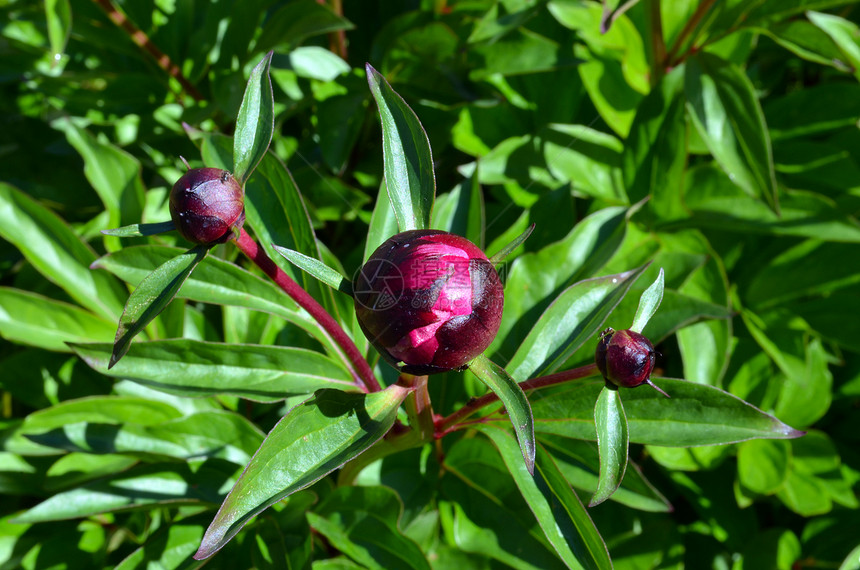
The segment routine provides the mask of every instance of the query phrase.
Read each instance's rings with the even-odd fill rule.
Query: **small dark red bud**
[[[245,220],[243,188],[228,171],[212,168],[191,169],[175,183],[170,193],[169,206],[172,220],[180,234],[189,241],[199,244],[223,243],[232,238],[241,228]]]
[[[647,383],[665,395],[665,393],[650,382],[650,376],[655,366],[655,352],[652,344],[646,337],[632,330],[624,330],[616,331],[610,328],[602,332],[595,354],[595,363],[606,381],[620,387],[634,387]]]
[[[495,269],[481,250],[465,238],[439,230],[414,230],[397,234],[382,244],[370,257],[357,274],[354,283],[354,298],[358,321],[364,333],[381,355],[398,369],[411,374],[431,374],[461,368],[487,348],[498,331],[503,310],[503,288]]]

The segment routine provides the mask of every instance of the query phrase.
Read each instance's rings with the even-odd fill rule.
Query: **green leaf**
[[[17,247],[28,261],[45,277],[62,288],[72,299],[99,315],[114,320],[122,311],[123,301],[127,293],[113,277],[100,272],[90,270],[89,266],[96,258],[96,254],[60,218],[20,191],[4,183],[0,183],[0,236]]]
[[[687,214],[681,203],[682,196],[677,189],[682,188],[687,164],[687,127],[685,119],[684,80],[684,66],[679,66],[662,78],[660,82],[643,101],[637,110],[629,135],[625,141],[622,156],[624,185],[631,202],[635,203],[650,196],[649,204],[662,219],[684,218]]]
[[[676,379],[656,378],[657,383],[671,396],[671,401],[649,387],[626,389],[623,395],[631,442],[667,446],[717,445],[756,439],[791,439],[803,434],[737,397],[717,388]],[[553,391],[532,403],[536,432],[554,434],[577,439],[596,440],[592,407],[605,383],[601,380],[580,381]]]
[[[199,560],[209,557],[222,547],[254,516],[285,497],[311,484],[366,450],[384,435],[393,424],[399,407],[410,390],[392,384],[385,391],[368,394],[349,394],[333,390],[320,390],[310,399],[291,410],[271,431],[225,500],[207,531],[195,558]]]
[[[328,266],[323,262],[290,249],[278,246],[273,246],[275,250],[292,263],[304,271],[327,285],[348,295],[352,296],[352,282],[345,277],[336,270]]]
[[[208,517],[207,512],[173,522],[164,528],[160,528],[141,546],[135,550],[125,558],[116,566],[114,570],[136,570],[140,568],[151,568],[170,569],[181,568],[185,570],[189,570],[200,567],[204,562],[196,562],[191,558],[196,550],[203,535]]]
[[[95,370],[111,376],[130,379],[158,390],[183,396],[202,396],[228,394],[258,401],[279,401],[290,395],[310,393],[320,388],[337,386],[345,389],[354,385],[345,368],[320,353],[298,348],[257,345],[233,345],[182,339],[135,343],[117,367],[107,369],[111,345],[100,344],[72,345],[73,349]]]
[[[222,495],[221,489],[232,480],[237,470],[235,464],[220,460],[208,460],[196,464],[172,463],[140,465],[122,473],[63,492],[54,495],[13,519],[19,523],[32,523],[72,519],[133,508],[153,508],[163,505],[176,506],[186,504],[198,506],[216,504]]]
[[[601,390],[594,408],[594,417],[599,453],[600,465],[598,485],[594,495],[589,503],[589,507],[595,506],[605,501],[619,488],[627,467],[629,438],[627,421],[619,390],[605,385]]]
[[[109,226],[119,226],[139,223],[142,217],[145,200],[145,190],[141,176],[142,165],[134,156],[113,145],[98,139],[86,130],[78,126],[69,118],[62,118],[51,124],[64,132],[68,141],[78,152],[84,160],[84,173],[92,186],[96,191],[109,214]]]
[[[208,252],[208,246],[200,245],[164,263],[143,279],[129,297],[119,323],[108,368],[112,368],[128,350],[133,338],[145,328],[173,299],[188,276]]]
[[[0,287],[0,336],[12,342],[39,347],[54,351],[68,352],[67,342],[103,342],[109,340],[114,334],[114,325],[105,318],[95,315],[79,307],[18,289]]]
[[[565,289],[543,313],[508,364],[506,369],[517,382],[554,372],[588,339],[597,335],[606,319],[647,266],[619,274],[582,281]]]
[[[233,160],[234,176],[240,185],[244,185],[266,153],[270,144],[274,130],[274,103],[269,68],[273,53],[269,52],[251,72],[239,111],[234,134]]]
[[[55,64],[59,62],[63,54],[71,32],[72,24],[72,15],[69,0],[45,0],[45,8],[49,41],[53,59]]]
[[[641,333],[651,318],[657,310],[663,298],[664,280],[664,273],[663,268],[660,268],[658,276],[652,285],[644,291],[640,298],[639,305],[629,330]]]
[[[402,509],[400,498],[390,488],[378,486],[374,487],[339,487],[312,512],[306,513],[311,527],[325,537],[335,548],[366,568],[381,570],[396,568],[430,570],[430,566],[417,544],[403,534],[398,527]]]
[[[511,242],[489,258],[490,263],[497,265],[504,262],[505,258],[526,241],[535,229],[535,224],[533,223],[521,234]]]
[[[745,442],[739,445],[737,454],[738,476],[738,482],[747,490],[757,494],[765,495],[772,494],[779,490],[787,478],[791,456],[791,447],[787,441],[767,440],[754,440]]]
[[[534,421],[528,399],[522,389],[506,371],[488,359],[484,355],[480,355],[469,363],[469,369],[494,393],[498,396],[504,407],[515,430],[525,465],[529,473],[534,473],[535,450],[534,427]]]
[[[389,197],[384,180],[378,192],[376,203],[374,207],[369,226],[364,251],[363,260],[367,260],[377,248],[387,239],[398,233],[398,224]]]
[[[686,60],[685,90],[689,115],[712,154],[732,181],[751,196],[765,201],[775,212],[779,212],[778,196],[771,145],[763,114],[753,86],[746,74],[733,65],[707,53],[702,52]]]
[[[400,231],[429,228],[435,193],[435,177],[429,140],[417,116],[405,102],[390,86],[381,74],[367,63],[366,70],[371,92],[378,105],[383,132],[384,167],[386,186]]]
[[[811,11],[807,11],[806,15],[813,24],[825,32],[839,48],[847,61],[848,65],[855,71],[855,77],[860,78],[860,42],[857,41],[860,34],[860,28],[854,23],[839,16]]]
[[[305,39],[312,36],[336,31],[354,29],[353,24],[337,14],[327,4],[320,4],[314,0],[298,0],[284,5],[275,11],[266,22],[256,46],[256,50],[267,50],[280,46],[297,46]]]
[[[548,542],[533,513],[511,476],[511,472],[494,446],[486,438],[464,438],[457,441],[446,452],[442,467],[444,476],[440,478],[439,519],[447,542],[461,551],[490,557],[508,568],[553,569],[566,567],[554,552],[552,545]],[[512,442],[514,463],[510,465],[529,476],[521,459],[516,443]],[[485,563],[481,568],[493,567]],[[506,426],[501,431],[508,431]]]
[[[512,263],[505,282],[505,304],[502,322],[495,341],[491,346],[490,353],[500,350],[502,354],[514,354],[526,337],[538,311],[543,312],[556,297],[567,287],[580,280],[595,274],[612,256],[622,241],[626,232],[626,209],[618,207],[609,207],[594,213],[579,222],[564,238],[537,251],[522,254]]]
[[[167,222],[133,224],[113,229],[103,230],[100,232],[105,235],[120,237],[137,237],[153,235],[175,230],[175,225],[172,220]]]
[[[544,434],[538,434],[538,444],[548,451],[567,481],[574,487],[592,495],[597,488],[599,473],[599,452],[595,442],[579,440]],[[610,500],[637,510],[649,512],[671,512],[671,505],[667,500],[643,475],[635,463],[629,461],[627,470],[618,490],[611,496]],[[671,448],[655,447],[650,449],[679,449]]]
[[[547,539],[560,557],[569,568],[609,569],[613,567],[604,541],[579,499],[561,473],[548,452],[542,447],[538,447],[535,473],[528,472],[519,461],[519,448],[509,431],[489,425],[476,425],[477,429],[489,437],[498,450],[519,489],[535,516]]]

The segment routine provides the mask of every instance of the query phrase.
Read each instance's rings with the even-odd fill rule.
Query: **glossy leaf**
[[[354,27],[349,21],[337,14],[327,5],[319,3],[313,0],[300,0],[281,6],[271,15],[264,28],[256,46],[258,50],[268,50],[282,45],[291,46],[298,46],[305,38],[340,30],[348,30]]]
[[[118,237],[137,237],[153,235],[175,230],[175,225],[172,220],[170,221],[155,223],[146,223],[134,224],[113,229],[102,230],[101,234]]]
[[[446,475],[440,479],[440,522],[446,539],[460,551],[489,557],[510,568],[526,568],[559,569],[567,568],[555,553],[500,454],[488,440],[483,438],[464,438],[455,442],[446,453],[442,467]],[[512,466],[529,477],[512,436],[508,436],[514,449]],[[505,525],[499,525],[497,521],[504,521]],[[508,431],[506,424],[501,431]]]
[[[716,57],[703,53],[688,59],[685,80],[685,90],[689,115],[709,149],[731,180],[751,196],[761,199],[778,213],[779,207],[771,145],[761,108],[753,87],[746,75],[735,66]]]
[[[234,135],[233,158],[234,176],[240,185],[244,185],[266,153],[270,144],[274,130],[274,101],[269,69],[273,52],[269,52],[251,72],[239,111]]]
[[[109,225],[113,226],[134,224],[141,221],[145,199],[144,194],[145,190],[141,177],[141,164],[136,158],[122,149],[98,139],[86,130],[77,126],[71,119],[65,118],[52,124],[64,132],[68,141],[78,152],[84,160],[84,172],[88,180],[98,194],[110,217]]]
[[[348,295],[352,296],[352,285],[350,281],[336,270],[326,265],[323,262],[287,248],[274,246],[274,249],[285,258],[304,271],[322,282],[339,291]]]
[[[290,411],[271,431],[225,500],[207,531],[195,558],[202,559],[209,557],[222,547],[254,516],[285,497],[309,485],[363,452],[384,435],[393,424],[399,406],[409,391],[397,385],[393,385],[383,391],[369,394],[348,394],[334,390],[323,390]]]
[[[482,425],[478,429],[490,438],[502,457],[516,484],[535,516],[547,539],[560,557],[569,568],[607,569],[612,567],[606,546],[597,529],[579,499],[561,473],[549,453],[542,447],[538,447],[535,473],[527,472],[519,461],[518,446],[509,431],[488,425]]]
[[[97,258],[93,250],[78,237],[64,221],[31,198],[9,185],[0,183],[0,237],[12,243],[41,274],[62,288],[74,300],[99,315],[112,320],[121,314],[126,292],[111,276],[90,270],[89,265]]]
[[[570,356],[588,339],[598,334],[605,320],[647,266],[619,274],[582,281],[565,289],[543,313],[508,364],[507,369],[512,377],[518,382],[534,377],[551,373],[559,369]]]
[[[59,62],[63,54],[71,32],[72,22],[72,15],[69,0],[46,0],[45,7],[48,34],[52,55],[55,62]]]
[[[626,209],[620,208],[606,208],[587,217],[574,226],[562,240],[548,245],[536,252],[529,252],[519,256],[511,265],[505,284],[505,309],[497,338],[491,346],[491,353],[498,348],[502,350],[502,354],[513,354],[528,334],[528,328],[537,317],[536,312],[543,311],[566,287],[593,274],[608,261],[622,241],[626,231]]]
[[[368,229],[364,251],[363,260],[365,260],[386,240],[398,232],[398,224],[389,197],[384,181],[377,194],[377,199],[373,211]]]
[[[594,408],[594,419],[599,452],[600,466],[597,489],[589,503],[589,507],[593,507],[607,500],[619,487],[626,471],[628,459],[628,448],[629,438],[627,420],[621,398],[620,390],[604,386],[601,390]]]
[[[488,359],[483,354],[469,363],[469,369],[494,393],[498,396],[504,407],[514,428],[525,464],[529,473],[534,474],[535,449],[534,421],[528,399],[522,389],[506,371]]]
[[[840,16],[810,11],[806,15],[812,23],[826,33],[840,49],[846,61],[855,71],[855,77],[860,66],[860,44],[857,39],[860,29],[856,24]]]
[[[400,231],[429,228],[431,212],[435,195],[435,178],[429,140],[417,116],[405,102],[390,86],[383,76],[368,64],[366,70],[371,92],[378,105],[383,131],[383,146],[386,187],[398,224]]]
[[[311,527],[327,539],[336,548],[364,567],[378,569],[396,568],[430,570],[430,565],[417,544],[402,534],[398,526],[402,510],[402,504],[399,497],[386,486],[370,487],[339,487],[321,503],[317,509],[307,514]]]
[[[592,495],[597,488],[599,473],[599,453],[595,442],[567,438],[545,434],[538,434],[538,444],[547,450],[568,482],[575,488]],[[643,475],[635,463],[630,462],[620,487],[608,499],[634,509],[650,512],[671,512],[671,506],[667,500]],[[656,447],[651,449],[680,449]]]
[[[166,569],[181,568],[189,570],[200,567],[203,563],[193,561],[192,557],[198,546],[208,520],[208,514],[204,513],[173,522],[164,528],[160,529],[141,546],[135,550],[120,562],[114,569],[119,570],[135,570],[142,567],[156,567]]]
[[[647,386],[624,390],[623,395],[631,442],[667,446],[715,445],[757,439],[789,439],[801,436],[803,432],[794,429],[735,396],[713,387],[679,380],[656,378],[656,382],[671,396],[671,401]],[[593,417],[594,403],[605,383],[601,380],[578,382],[552,392],[552,396],[534,400],[532,405],[536,432],[561,435],[566,437],[596,441],[596,434]]]
[[[73,349],[95,370],[112,376],[130,379],[155,389],[183,396],[199,396],[228,394],[259,401],[278,401],[290,395],[310,393],[320,388],[335,387],[347,388],[353,386],[352,380],[345,368],[320,353],[298,348],[254,345],[232,345],[183,339],[136,343],[123,360],[113,368],[107,369],[110,347],[103,344],[73,345]]]
[[[16,522],[27,523],[53,521],[84,517],[133,508],[153,508],[163,505],[216,505],[222,494],[223,487],[231,482],[236,471],[235,464],[219,460],[207,460],[192,467],[184,463],[173,463],[140,465],[122,473],[56,494],[15,518]]]
[[[119,323],[108,368],[112,368],[127,352],[133,338],[143,330],[170,302],[176,295],[184,282],[196,266],[205,257],[209,247],[200,245],[164,263],[143,279],[129,297]]]
[[[525,242],[534,230],[536,224],[531,224],[526,230],[515,239],[489,258],[490,263],[496,265],[504,262],[505,258]]]
[[[54,351],[68,351],[67,342],[103,342],[109,340],[114,334],[114,325],[106,319],[89,312],[77,306],[58,301],[19,289],[0,287],[0,336],[15,343],[39,347]]]
[[[663,298],[664,280],[664,273],[663,268],[661,268],[656,279],[653,284],[646,289],[641,296],[637,310],[632,323],[630,329],[641,334],[648,322],[657,310]]]

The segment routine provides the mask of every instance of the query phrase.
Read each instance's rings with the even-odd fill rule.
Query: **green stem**
[[[458,410],[450,415],[436,422],[435,436],[439,438],[459,428],[464,420],[480,409],[498,401],[498,396],[493,392],[471,400]],[[595,364],[590,364],[578,368],[520,382],[519,386],[526,392],[533,390],[584,378],[596,375],[598,371]]]
[[[357,386],[364,392],[376,392],[382,390],[369,365],[352,340],[328,312],[308,293],[290,277],[282,271],[258,244],[249,235],[243,227],[238,238],[234,242],[238,248],[262,270],[301,307],[307,311],[319,324],[323,329],[344,352]]]

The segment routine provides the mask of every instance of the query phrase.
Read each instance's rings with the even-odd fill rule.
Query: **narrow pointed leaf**
[[[45,7],[48,36],[52,55],[54,59],[54,64],[58,62],[63,54],[70,35],[72,24],[72,17],[70,4],[69,0],[45,0]]]
[[[497,395],[504,406],[515,431],[526,467],[529,473],[534,473],[535,450],[534,421],[528,399],[522,389],[505,370],[489,360],[483,354],[469,363],[469,369],[489,388]]]
[[[321,353],[299,348],[258,345],[239,345],[199,341],[188,339],[173,339],[135,343],[120,363],[108,370],[111,348],[109,344],[75,344],[70,346],[94,370],[110,376],[129,379],[157,390],[182,396],[197,397],[229,394],[256,401],[271,402],[281,400],[290,395],[311,393],[320,388],[338,388],[348,389],[354,386],[351,377],[345,368]]]
[[[371,218],[367,234],[363,260],[365,260],[386,240],[390,237],[398,233],[398,224],[390,201],[388,192],[384,180],[378,192],[376,203]]]
[[[154,223],[143,223],[130,225],[112,229],[102,230],[101,233],[105,235],[120,237],[137,237],[153,235],[175,230],[175,225],[171,219],[170,221]]]
[[[505,258],[518,247],[526,241],[535,228],[535,224],[533,222],[526,230],[510,243],[501,250],[489,258],[490,263],[496,265],[504,261]]]
[[[656,279],[652,285],[642,293],[637,310],[632,323],[630,329],[636,332],[641,333],[658,308],[663,298],[664,284],[664,273],[663,268],[661,268]]]
[[[551,455],[540,445],[537,449],[535,471],[533,475],[525,470],[519,461],[517,443],[508,430],[484,424],[475,427],[490,438],[502,457],[523,497],[529,505],[546,537],[559,556],[569,568],[610,569],[612,565],[605,543],[583,505],[554,462]]]
[[[435,179],[429,140],[416,114],[392,88],[380,73],[367,63],[366,69],[370,90],[378,105],[383,133],[383,149],[385,181],[390,200],[393,207],[400,231],[419,229],[428,229],[435,195]]]
[[[628,444],[629,440],[627,420],[624,410],[619,390],[604,386],[599,395],[594,410],[594,414],[600,464],[598,486],[589,504],[590,507],[596,506],[609,498],[619,487],[626,471],[628,456]]]
[[[565,289],[543,313],[508,364],[507,369],[512,377],[519,382],[536,376],[549,374],[559,369],[570,356],[588,339],[596,336],[607,318],[642,272],[647,266],[619,274],[581,281]]]
[[[746,402],[722,390],[709,386],[677,379],[655,378],[658,383],[673,397],[669,400],[648,385],[625,390],[623,395],[631,442],[676,447],[725,444],[755,439],[792,439],[805,434]],[[594,422],[594,403],[606,382],[601,380],[581,381],[564,386],[533,402],[536,432],[594,441],[597,437]]]
[[[97,257],[94,251],[58,216],[22,192],[9,185],[0,183],[0,236],[14,245],[40,274],[63,289],[75,301],[99,315],[114,320],[120,315],[127,292],[115,278],[102,272],[90,271],[90,265]]]
[[[252,70],[239,111],[234,137],[233,158],[235,179],[243,186],[267,151],[274,131],[274,103],[269,68],[273,53],[269,52],[257,66]]]
[[[406,388],[393,385],[383,391],[367,394],[349,394],[335,390],[321,390],[310,399],[292,409],[271,431],[225,500],[207,531],[195,558],[199,560],[209,557],[226,544],[252,517],[294,492],[306,487],[360,454],[381,438],[393,425],[398,408],[409,392]]]
[[[169,303],[176,295],[183,283],[194,268],[205,256],[208,251],[208,246],[199,245],[161,265],[141,282],[129,297],[120,320],[108,368],[113,367],[128,350],[133,338],[147,326]]]
[[[745,73],[733,64],[703,51],[688,59],[685,75],[685,91],[689,115],[711,153],[733,182],[748,194],[767,203],[774,212],[779,212],[779,205],[771,141],[764,119],[764,114],[752,83]]]
[[[114,334],[114,324],[110,321],[87,311],[77,306],[18,289],[0,287],[0,336],[12,342],[44,348],[48,350],[67,352],[66,342],[97,342],[109,340]]]
[[[346,294],[352,296],[352,286],[349,280],[336,270],[328,266],[321,261],[310,257],[290,249],[278,246],[273,246],[276,251],[296,266],[312,276],[333,288]]]

